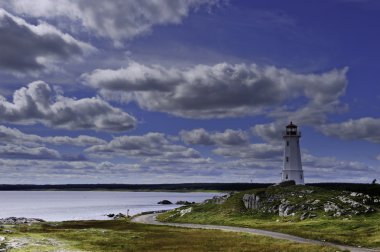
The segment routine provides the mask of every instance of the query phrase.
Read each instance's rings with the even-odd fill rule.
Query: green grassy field
[[[260,213],[246,210],[241,199],[246,192],[239,192],[229,198],[225,203],[220,205],[214,204],[200,204],[192,206],[192,212],[180,217],[179,210],[170,211],[159,216],[159,220],[171,222],[194,223],[207,224],[228,225],[263,229],[291,234],[302,237],[320,240],[324,240],[342,244],[358,246],[380,248],[380,212],[358,216],[353,216],[348,218],[344,216],[338,218],[334,217],[326,216],[320,213],[317,218],[300,221],[299,216],[287,217],[281,217],[274,215]],[[324,189],[317,192],[319,197],[332,197],[336,192],[327,193]],[[249,192],[257,192],[257,189]],[[284,189],[275,189],[279,191]]]
[[[7,236],[7,242],[12,242],[20,247],[10,251],[40,251],[108,251],[112,252],[131,251],[262,251],[260,252],[271,251],[339,251],[335,248],[296,243],[248,234],[208,230],[200,230],[148,225],[132,223],[127,220],[113,220],[109,221],[79,221],[10,226],[3,227],[1,236]],[[13,233],[4,233],[5,229]]]

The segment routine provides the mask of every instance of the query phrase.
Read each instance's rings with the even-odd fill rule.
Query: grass
[[[324,240],[342,244],[376,248],[380,248],[380,212],[348,218],[343,217],[335,218],[319,213],[317,218],[300,221],[299,216],[289,217],[281,217],[269,214],[259,213],[246,210],[241,199],[246,192],[239,192],[228,199],[225,203],[220,205],[214,204],[199,204],[192,206],[192,212],[184,215],[180,217],[179,210],[175,210],[162,214],[158,218],[162,221],[208,224],[226,225],[257,228],[262,229],[286,233],[302,237],[320,240]],[[324,189],[317,189],[317,197],[331,197],[337,193],[333,191],[329,193]],[[276,188],[272,190],[296,190],[294,188],[286,189]],[[257,193],[258,189],[253,191]]]
[[[108,221],[77,221],[50,223],[35,224],[31,225],[19,225],[5,228],[13,232],[10,234],[1,234],[7,237],[8,241],[14,239],[29,241],[19,248],[10,250],[16,252],[47,251],[91,251],[95,252],[100,251],[118,252],[135,251],[260,251],[264,252],[269,251],[324,251],[326,252],[338,250],[332,247],[304,244],[275,239],[267,237],[241,233],[226,232],[213,230],[201,230],[139,224],[130,222],[126,220],[112,220]]]

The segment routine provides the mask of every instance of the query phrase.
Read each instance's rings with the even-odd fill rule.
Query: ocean
[[[152,211],[177,208],[179,205],[159,205],[158,202],[165,199],[175,203],[178,201],[201,202],[216,195],[222,195],[218,193],[192,192],[178,193],[180,192],[131,192],[109,191],[0,191],[0,218],[14,217],[40,218],[49,221],[84,220],[99,220],[110,219],[105,215],[110,214],[124,213],[132,215],[146,211]]]

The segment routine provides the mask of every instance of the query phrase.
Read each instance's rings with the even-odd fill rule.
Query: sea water
[[[222,195],[217,193],[191,192],[177,193],[179,192],[137,192],[103,191],[0,191],[0,218],[11,217],[16,217],[39,218],[49,221],[80,220],[95,220],[108,219],[107,214],[112,214],[122,213],[132,215],[146,211],[152,211],[177,208],[179,205],[159,205],[158,202],[165,199],[175,203],[178,201],[201,202],[216,195]]]

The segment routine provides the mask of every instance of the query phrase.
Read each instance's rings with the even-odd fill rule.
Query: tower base
[[[295,181],[296,184],[300,184],[302,185],[304,184],[304,180],[303,171],[301,170],[283,170],[282,173],[282,181],[287,181],[291,180]]]

